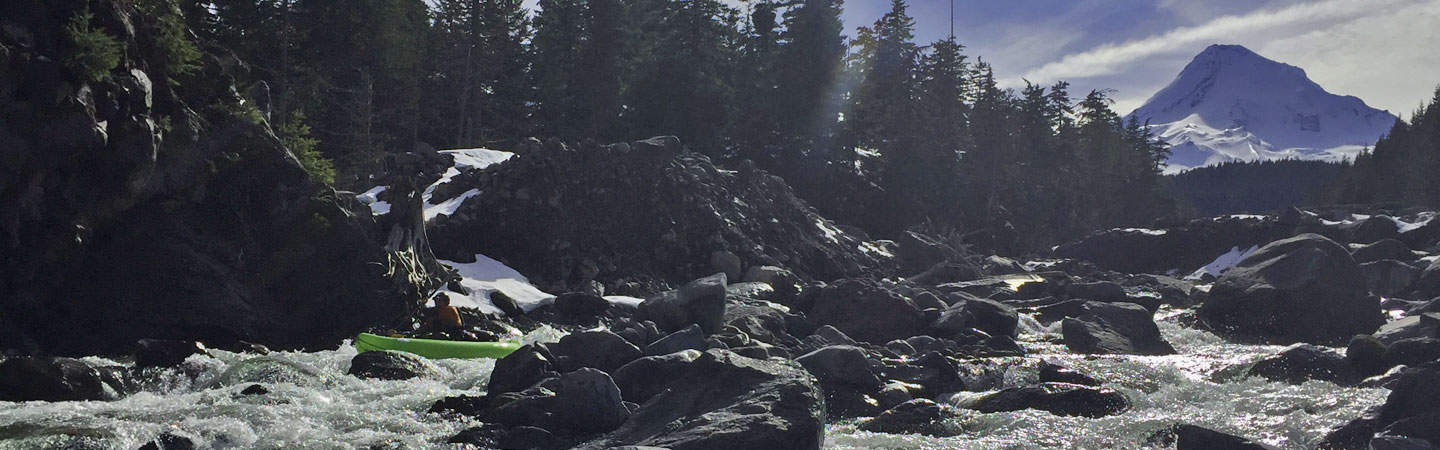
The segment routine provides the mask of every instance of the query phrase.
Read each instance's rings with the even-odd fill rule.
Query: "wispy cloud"
[[[1180,28],[1154,36],[1121,43],[1104,45],[1090,50],[1065,56],[1056,61],[1025,72],[1021,77],[1037,83],[1047,83],[1062,79],[1069,80],[1111,75],[1124,71],[1133,65],[1159,55],[1195,52],[1196,46],[1217,42],[1263,41],[1290,36],[1318,27],[1327,27],[1361,18],[1394,11],[1394,7],[1432,2],[1434,0],[1328,0],[1245,14],[1220,17],[1200,25]]]

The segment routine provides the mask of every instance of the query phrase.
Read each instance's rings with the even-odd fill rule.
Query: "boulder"
[[[1091,282],[1071,283],[1065,287],[1065,292],[1069,297],[1097,301],[1113,302],[1114,301],[1122,301],[1126,299],[1127,295],[1123,287],[1117,283],[1105,281],[1099,281],[1097,282]]]
[[[590,330],[566,335],[557,342],[547,345],[554,362],[554,367],[562,373],[586,367],[608,372],[643,356],[644,352],[623,338],[607,330]]]
[[[710,253],[710,270],[714,272],[723,273],[731,280],[740,280],[742,275],[743,264],[739,256],[732,252],[725,250],[717,250]]]
[[[1368,334],[1384,323],[1377,299],[1368,295],[1363,274],[1348,252],[1339,244],[1316,234],[1303,234],[1295,237],[1270,243],[1240,261],[1216,282],[1198,312],[1200,318],[1217,331],[1236,336],[1285,343],[1307,342],[1318,343],[1343,342],[1356,334]]]
[[[937,398],[942,395],[966,390],[966,381],[959,375],[960,371],[955,361],[937,351],[929,351],[915,359],[902,361],[884,360],[879,375],[884,379],[902,382],[914,387],[910,392],[914,396],[920,397]]]
[[[864,431],[898,434],[920,434],[938,437],[946,437],[960,435],[965,431],[956,421],[960,416],[959,412],[947,405],[940,405],[928,399],[915,399],[897,405],[870,419],[862,420],[857,428]]]
[[[1150,311],[1141,306],[1128,303],[1107,303],[1090,301],[1082,304],[1079,317],[1063,319],[1062,330],[1065,345],[1073,352],[1089,354],[1101,353],[1118,354],[1159,355],[1174,354],[1175,350],[1161,335]]]
[[[1333,430],[1323,438],[1317,447],[1342,449],[1355,448],[1366,448],[1377,434],[1406,420],[1414,420],[1408,424],[1427,426],[1427,432],[1433,432],[1435,422],[1430,416],[1440,415],[1440,363],[1429,363],[1401,370],[1389,386],[1391,390],[1384,404]]]
[[[1387,216],[1379,215],[1341,225],[1340,229],[1348,241],[1361,244],[1370,244],[1384,240],[1397,238],[1400,234],[1399,226],[1393,219]]]
[[[1415,255],[1408,245],[1396,239],[1385,239],[1373,243],[1357,247],[1351,253],[1356,262],[1361,264],[1389,259],[1409,262],[1415,260]]]
[[[711,276],[695,280],[679,289],[665,292],[647,299],[640,304],[637,314],[638,319],[653,321],[661,330],[674,331],[683,329],[692,324],[698,324],[708,334],[717,333],[722,326],[726,304],[726,274],[720,273]]]
[[[705,351],[708,346],[703,332],[698,325],[692,325],[684,329],[670,334],[648,345],[644,353],[649,356],[664,355],[686,350]]]
[[[1114,229],[1096,232],[1077,241],[1060,245],[1051,253],[1057,257],[1090,261],[1102,268],[1125,273],[1166,273],[1174,269],[1187,273],[1208,264],[1234,247],[1247,248],[1293,235],[1295,224],[1285,224],[1270,218],[1255,220],[1232,217],[1207,218],[1196,219],[1182,225],[1168,227],[1162,230],[1126,229]]]
[[[968,296],[965,301],[959,302],[944,310],[939,319],[934,322],[931,327],[939,336],[945,337],[958,335],[970,329],[977,329],[993,336],[1001,336],[1014,337],[1018,335],[1018,315],[1015,309],[996,301]]]
[[[621,390],[625,400],[637,403],[642,403],[664,390],[670,381],[667,377],[683,372],[687,366],[703,354],[699,351],[693,349],[660,355],[644,357],[631,362],[614,371],[612,375],[615,382]]]
[[[602,315],[612,307],[611,303],[602,297],[580,292],[572,292],[559,295],[554,300],[554,307],[556,312],[564,316],[577,319],[592,319]]]
[[[1112,390],[1064,383],[1042,383],[1035,386],[1009,388],[980,396],[969,401],[964,407],[986,413],[1016,411],[1026,409],[1037,409],[1064,416],[1079,416],[1095,418],[1121,413],[1129,408],[1129,402],[1123,394]]]
[[[1273,450],[1273,447],[1248,439],[1192,425],[1177,425],[1174,429],[1177,450]]]
[[[751,266],[746,272],[742,281],[747,282],[758,282],[770,285],[775,291],[776,301],[787,304],[800,292],[800,279],[794,274],[783,268],[774,266]]]
[[[1375,295],[1384,296],[1394,296],[1406,294],[1422,273],[1420,269],[1403,262],[1391,259],[1386,259],[1362,264],[1360,266],[1365,278],[1369,291]]]
[[[1412,287],[1421,296],[1417,298],[1432,298],[1440,296],[1440,259],[1436,259],[1429,264],[1423,271]]]
[[[542,382],[534,387],[518,393],[503,394],[491,400],[492,407],[481,418],[487,422],[518,426],[534,426],[554,433],[584,435],[614,430],[629,418],[631,411],[625,406],[619,389],[608,374],[591,368],[582,368]]]
[[[808,313],[809,318],[817,324],[830,325],[852,338],[862,341],[879,344],[896,339],[902,339],[923,332],[927,324],[922,312],[913,302],[880,282],[860,279],[843,279],[827,286],[816,288],[815,302]]]
[[[1350,340],[1345,352],[1345,358],[1358,375],[1362,377],[1374,376],[1383,373],[1393,365],[1386,363],[1385,357],[1387,350],[1387,345],[1370,335],[1356,335]]]
[[[387,351],[368,351],[357,354],[351,361],[351,365],[347,373],[356,377],[385,380],[402,380],[423,377],[433,377],[439,372],[434,366],[419,356],[410,353],[385,350]]]
[[[35,357],[18,357],[0,361],[0,401],[20,402],[25,401],[47,401],[51,402],[96,400],[107,401],[120,399],[127,389],[114,376],[107,376],[100,370],[80,360],[69,358]]]
[[[166,431],[139,448],[139,450],[193,450],[198,448],[196,444],[192,438],[188,436],[174,432]]]
[[[725,350],[711,349],[687,364],[677,366],[654,376],[659,380],[658,393],[646,400],[619,429],[577,447],[585,449],[602,449],[620,446],[649,446],[676,449],[710,449],[725,450],[741,448],[819,449],[824,441],[825,408],[821,393],[810,374],[795,362],[778,359],[760,360],[742,357]]]
[[[1440,337],[1440,313],[1422,313],[1384,324],[1372,335],[1384,345],[1390,345],[1402,339],[1430,337]]]
[[[206,354],[205,345],[198,342],[192,341],[149,339],[140,339],[137,343],[134,355],[136,368],[155,367],[172,367],[178,365],[191,355],[200,354]]]
[[[1386,366],[1417,366],[1430,362],[1440,360],[1440,338],[1430,337],[1420,337],[1399,340],[1390,345],[1385,351],[1383,358]]]
[[[568,447],[564,442],[548,431],[540,428],[528,426],[510,427],[497,424],[487,424],[477,427],[467,428],[449,439],[446,443],[453,444],[460,444],[482,448],[507,449],[563,449]]]
[[[487,394],[493,396],[505,393],[523,391],[545,379],[558,376],[548,350],[542,347],[534,345],[526,345],[496,361],[487,385]]]
[[[875,398],[885,385],[870,369],[870,363],[864,351],[854,346],[830,346],[813,351],[794,359],[819,380],[821,390],[825,397],[828,415],[833,418],[839,418],[872,415],[878,412]]]
[[[1097,387],[1101,385],[1099,381],[1090,376],[1080,373],[1068,368],[1047,362],[1042,362],[1039,368],[1038,381],[1042,383],[1052,382],[1065,383]]]
[[[1270,380],[1298,384],[1308,380],[1321,380],[1343,385],[1353,384],[1359,381],[1359,376],[1345,357],[1328,349],[1308,344],[1295,344],[1277,354],[1254,363],[1247,371],[1247,375],[1263,377]]]

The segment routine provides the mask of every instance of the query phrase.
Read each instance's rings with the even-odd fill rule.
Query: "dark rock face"
[[[953,336],[969,329],[977,329],[993,336],[1015,337],[1018,333],[1018,313],[1012,308],[996,301],[971,297],[946,309],[932,327],[937,332],[936,336]]]
[[[1162,235],[1136,230],[1116,229],[1094,233],[1081,240],[1059,246],[1053,252],[1054,256],[1086,260],[1106,269],[1129,273],[1164,273],[1176,269],[1187,272],[1200,268],[1234,247],[1246,248],[1284,238],[1293,234],[1294,226],[1269,218],[1260,220],[1224,217],[1197,219],[1180,226],[1167,228]]]
[[[492,374],[487,386],[487,394],[493,396],[505,393],[522,391],[545,379],[558,376],[552,359],[547,350],[539,346],[527,345],[496,361]]]
[[[1344,356],[1324,348],[1307,344],[1297,344],[1286,349],[1278,354],[1254,363],[1247,372],[1250,376],[1259,376],[1274,381],[1281,381],[1296,384],[1309,380],[1322,380],[1344,385],[1354,384],[1359,381],[1358,375]]]
[[[1062,331],[1065,345],[1074,353],[1100,353],[1154,355],[1174,354],[1175,350],[1161,335],[1150,311],[1138,304],[1092,302],[1083,303],[1079,317],[1065,319],[1062,323]]]
[[[1267,244],[1226,272],[1214,285],[1208,297],[1199,310],[1199,317],[1216,330],[1238,336],[1259,338],[1278,343],[1310,342],[1315,343],[1343,342],[1356,334],[1369,334],[1384,322],[1377,299],[1367,295],[1363,274],[1345,249],[1331,240],[1315,234],[1304,234]]]
[[[385,276],[386,255],[369,214],[352,214],[345,206],[353,200],[311,178],[271,131],[235,93],[231,64],[218,55],[203,55],[198,71],[183,80],[183,90],[166,82],[157,48],[156,18],[138,12],[131,3],[113,2],[115,7],[95,9],[95,23],[116,24],[105,31],[125,45],[125,56],[104,81],[83,82],[61,64],[65,36],[58,31],[74,11],[75,3],[5,2],[6,30],[35,37],[34,45],[10,47],[0,55],[0,83],[21,87],[0,90],[0,104],[8,105],[0,124],[0,242],[0,314],[27,335],[47,337],[32,342],[40,352],[63,354],[123,353],[140,338],[199,340],[214,344],[241,339],[279,348],[331,346],[365,327],[398,318],[412,298],[410,288]]]
[[[951,407],[937,404],[929,399],[916,399],[898,405],[873,418],[862,421],[859,426],[860,430],[896,434],[921,434],[940,437],[955,436],[965,432],[958,424],[946,423],[947,420],[958,418],[959,414]]]
[[[451,259],[483,253],[513,267],[541,286],[563,292],[592,279],[610,286],[621,279],[645,279],[678,282],[712,274],[711,255],[719,251],[731,252],[746,266],[780,266],[806,279],[835,279],[889,263],[860,249],[862,241],[820,217],[780,179],[745,163],[724,172],[703,155],[687,152],[675,137],[659,137],[648,140],[607,146],[586,145],[572,151],[561,145],[521,148],[510,161],[455,177],[456,193],[475,188],[486,194],[467,199],[455,214],[437,220],[428,234],[441,258]]]
[[[123,396],[126,390],[121,381],[79,360],[67,358],[20,357],[0,361],[0,401],[48,401],[115,400]]]
[[[394,351],[368,351],[357,354],[352,360],[348,374],[363,378],[387,380],[402,380],[435,375],[437,371],[435,367],[420,357],[409,353]]]
[[[1435,416],[1440,415],[1440,364],[1428,363],[1420,366],[1401,370],[1397,378],[1389,385],[1391,392],[1383,405],[1348,423],[1331,431],[1320,443],[1319,447],[1340,449],[1365,448],[1381,433],[1391,436],[1412,436],[1422,438],[1434,435],[1436,421]]]
[[[986,413],[1034,409],[1043,410],[1056,415],[1092,417],[1101,417],[1119,413],[1129,408],[1129,402],[1122,394],[1113,390],[1061,383],[1043,383],[1037,386],[1009,388],[975,399],[967,408]]]
[[[1401,261],[1390,259],[1385,259],[1377,261],[1361,264],[1360,268],[1366,280],[1367,286],[1371,293],[1382,296],[1392,296],[1403,295],[1409,292],[1409,289],[1421,275],[1421,270]]]
[[[1174,430],[1176,437],[1176,450],[1272,450],[1273,447],[1244,438],[1192,425],[1177,425]]]
[[[600,438],[584,444],[579,448],[598,449],[628,445],[661,447],[675,449],[720,449],[755,448],[819,449],[824,439],[825,408],[820,391],[809,374],[797,364],[779,359],[759,360],[739,356],[724,350],[709,350],[689,364],[680,365],[667,373],[657,375],[658,379],[666,380],[661,391],[643,403],[620,428]]]
[[[614,430],[627,420],[632,412],[623,404],[620,391],[608,374],[591,368],[583,368],[542,382],[535,387],[521,392],[502,394],[490,400],[492,408],[482,415],[482,419],[488,422],[518,426],[534,426],[548,431],[574,435],[586,435]]]
[[[830,325],[852,338],[877,344],[896,339],[903,339],[922,332],[927,324],[921,310],[910,300],[879,282],[860,279],[843,279],[827,286],[816,288],[817,293],[805,292],[805,296],[814,296],[815,302],[809,312],[809,318],[818,324]]]
[[[178,365],[191,355],[198,354],[205,354],[206,350],[205,346],[199,342],[191,341],[142,339],[137,342],[134,354],[136,368],[155,367],[170,367]]]
[[[1361,264],[1383,260],[1390,259],[1409,262],[1415,260],[1415,255],[1405,243],[1395,239],[1386,239],[1356,248],[1352,252],[1352,256],[1357,262]]]
[[[647,299],[640,304],[637,316],[642,320],[651,320],[662,330],[673,331],[682,329],[691,324],[698,324],[708,334],[714,333],[720,330],[725,315],[727,278],[725,274],[721,273],[695,280],[679,289],[665,292]]]
[[[562,373],[586,367],[608,372],[643,356],[643,352],[625,339],[609,331],[603,330],[592,330],[567,335],[555,343],[546,345],[554,359],[555,367]]]

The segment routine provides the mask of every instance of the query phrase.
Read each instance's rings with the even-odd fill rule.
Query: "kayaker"
[[[450,305],[450,301],[447,295],[442,294],[435,297],[434,300],[436,306],[427,312],[427,316],[423,324],[423,328],[433,331],[444,332],[459,330],[463,325],[457,308]]]

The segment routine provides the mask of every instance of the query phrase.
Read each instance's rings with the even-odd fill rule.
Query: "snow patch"
[[[634,307],[638,307],[645,299],[628,296],[604,296],[603,298],[614,304]]]
[[[827,223],[823,220],[817,220],[816,225],[825,235],[825,237],[833,242],[838,243],[840,242],[841,230]]]
[[[1167,234],[1168,230],[1157,230],[1145,228],[1123,228],[1121,229],[1117,229],[1118,231],[1130,233],[1140,233],[1155,236],[1159,236]]]
[[[439,204],[433,205],[427,204],[424,209],[424,220],[427,222],[441,215],[450,215],[454,213],[466,199],[480,194],[479,189],[471,189],[458,196],[444,201]]]
[[[857,247],[862,252],[874,254],[889,258],[893,258],[895,255],[881,246],[873,242],[867,241],[862,243]]]
[[[459,307],[471,307],[479,309],[484,313],[497,314],[502,312],[489,300],[490,294],[498,291],[513,299],[523,310],[528,311],[553,302],[555,296],[545,292],[530,284],[522,274],[498,261],[481,254],[475,254],[476,261],[472,263],[465,263],[443,260],[439,262],[456,270],[461,278],[460,285],[470,291],[469,295],[446,290],[441,294],[450,297],[451,305]]]
[[[1246,257],[1258,250],[1260,246],[1256,245],[1242,251],[1239,247],[1234,247],[1228,252],[1219,256],[1210,263],[1190,274],[1186,279],[1196,280],[1201,279],[1204,275],[1208,274],[1214,277],[1219,277],[1226,271],[1237,264]]]
[[[371,210],[373,215],[377,216],[387,214],[390,210],[391,205],[387,202],[378,200],[378,195],[384,192],[389,187],[385,186],[378,186],[356,196],[356,199],[362,203],[368,205]]]
[[[1423,212],[1418,215],[1414,222],[1407,222],[1399,218],[1391,217],[1391,220],[1395,222],[1401,233],[1412,231],[1423,227],[1429,224],[1435,217],[1436,213],[1434,212]]]

